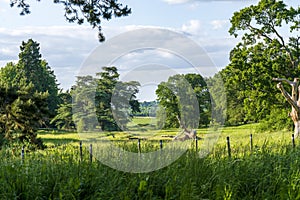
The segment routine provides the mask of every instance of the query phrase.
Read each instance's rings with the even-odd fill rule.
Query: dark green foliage
[[[27,86],[22,86],[19,88],[7,88],[0,85],[0,91],[1,95],[0,102],[0,132],[3,143],[14,142],[18,141],[23,143],[28,142],[30,144],[39,148],[43,148],[44,147],[41,140],[37,138],[36,132],[43,122],[47,111],[47,107],[46,100],[49,94],[45,93],[34,92],[32,83]]]
[[[52,119],[50,123],[53,124],[55,124],[56,127],[60,129],[64,129],[68,130],[76,128],[75,127],[75,125],[73,121],[72,104],[72,97],[69,91],[67,91],[59,94],[60,102],[59,106],[57,110],[57,115]]]
[[[38,92],[48,92],[49,96],[48,96],[47,100],[49,111],[49,117],[51,118],[55,115],[59,99],[58,96],[58,86],[55,74],[46,61],[41,59],[42,57],[39,51],[40,51],[39,43],[36,42],[30,39],[26,42],[22,42],[20,49],[21,51],[19,55],[19,60],[17,65],[18,75],[20,77],[16,77],[16,81],[20,81],[24,77],[27,84],[30,82],[34,85],[34,89]]]
[[[290,130],[290,132],[293,128],[293,123],[289,116],[288,115],[287,109],[278,108],[274,107],[271,111],[269,116],[268,114],[265,119],[261,121],[260,125],[257,127],[258,131],[262,132],[267,131],[286,130]]]
[[[10,142],[15,141],[28,142],[43,149],[43,145],[40,139],[37,139],[36,134],[37,129],[48,124],[49,122],[49,118],[54,117],[58,102],[58,95],[57,97],[58,88],[55,75],[48,65],[47,62],[41,59],[40,49],[39,44],[30,39],[26,42],[22,42],[20,49],[19,60],[17,64],[9,63],[4,67],[0,69],[0,88],[1,92],[0,105],[0,129],[1,137],[3,142]]]
[[[93,28],[97,28],[99,32],[98,37],[100,42],[103,42],[105,39],[104,34],[103,36],[101,25],[102,19],[109,20],[113,17],[120,17],[129,15],[131,13],[131,9],[126,6],[124,6],[116,0],[93,0],[89,1],[81,0],[54,0],[53,3],[58,4],[62,4],[64,7],[65,13],[64,15],[67,21],[71,23],[76,23],[80,25],[84,23],[85,19]],[[15,5],[21,9],[20,15],[30,14],[30,6],[26,0],[11,0],[10,3],[11,7],[15,6]]]
[[[116,67],[105,67],[102,72],[101,72],[96,75],[100,78],[97,81],[97,89],[95,97],[97,109],[97,116],[101,130],[119,130],[119,129],[118,125],[113,116],[111,105],[113,91],[118,81],[119,77],[119,75]]]
[[[0,82],[3,86],[7,87],[18,88],[23,85],[27,85],[31,83],[33,87],[32,90],[34,92],[46,92],[49,94],[47,98],[48,111],[48,118],[51,118],[55,116],[58,103],[59,100],[58,95],[58,86],[55,74],[51,69],[46,61],[41,59],[40,49],[39,44],[31,39],[26,42],[23,41],[20,47],[19,60],[17,64],[9,63],[3,68],[1,68],[0,73]],[[48,120],[44,121],[48,124]]]

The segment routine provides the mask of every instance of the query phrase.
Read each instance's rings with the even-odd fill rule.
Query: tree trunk
[[[300,120],[296,121],[294,123],[294,129],[295,127],[294,131],[294,135],[295,137],[299,137],[300,131]]]
[[[277,83],[277,87],[281,92],[282,94],[288,102],[291,105],[292,109],[291,113],[289,115],[293,121],[294,123],[294,135],[295,137],[299,137],[300,133],[300,117],[299,119],[300,113],[300,92],[299,79],[295,77],[293,82],[286,79],[274,78],[272,79],[275,81],[279,81],[278,85]],[[282,84],[282,82],[285,82],[291,85],[292,89],[292,95],[289,94],[284,88]]]
[[[175,137],[174,140],[178,140],[183,141],[190,139],[194,139],[197,135],[195,134],[197,134],[196,130],[188,130],[188,129],[184,123],[180,118],[179,116],[176,116],[177,119],[180,125],[180,126],[183,130],[184,135],[180,137],[178,136]]]

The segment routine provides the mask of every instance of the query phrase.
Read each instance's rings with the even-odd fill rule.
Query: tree
[[[53,124],[55,124],[55,126],[61,129],[65,129],[68,130],[76,128],[73,120],[72,105],[72,97],[69,91],[59,93],[60,103],[57,110],[57,115],[52,119],[50,123]]]
[[[138,112],[140,112],[140,105],[138,101],[136,99],[136,95],[139,91],[138,87],[140,86],[139,82],[135,81],[125,82],[121,82],[119,81],[116,85],[113,91],[111,101],[111,107],[114,118],[118,125],[122,130],[126,130],[127,123],[130,122],[133,116],[133,113]]]
[[[19,86],[19,88],[8,88],[2,85],[0,85],[0,126],[0,131],[2,142],[9,141],[17,141],[24,142],[26,141],[42,149],[44,146],[41,140],[37,138],[37,134],[36,133],[37,129],[41,124],[45,115],[43,114],[47,111],[46,99],[49,93],[43,93],[33,92],[33,84],[29,84],[27,85]]]
[[[207,125],[211,119],[209,114],[211,109],[210,104],[210,98],[206,83],[202,77],[198,74],[187,74],[185,75],[176,75],[169,77],[168,81],[160,83],[156,92],[158,99],[159,104],[159,108],[157,116],[160,120],[158,120],[159,123],[164,122],[164,127],[167,128],[174,127],[178,127],[182,128],[185,132],[190,133],[192,128],[198,128],[199,125]],[[162,127],[162,124],[158,125]]]
[[[69,23],[76,23],[80,25],[84,23],[85,19],[93,28],[97,28],[99,32],[98,37],[100,42],[103,42],[105,39],[104,34],[103,36],[101,25],[102,19],[106,20],[110,20],[113,16],[116,17],[120,17],[129,15],[131,13],[131,9],[126,6],[124,6],[116,0],[92,0],[88,1],[84,0],[54,0],[54,4],[63,4],[65,12],[64,16]],[[24,0],[11,0],[10,3],[11,7],[16,6],[21,8],[20,15],[30,14],[30,5]]]
[[[136,99],[136,95],[139,91],[138,89],[139,83],[135,81],[127,82],[119,82],[119,74],[116,67],[102,67],[103,71],[97,74],[97,88],[95,97],[98,121],[100,126],[102,130],[114,131],[115,130],[126,129],[126,124],[130,121],[132,116],[132,112],[139,112],[139,104]]]
[[[224,86],[224,79],[222,75],[222,71],[221,71],[217,73],[212,77],[206,78],[205,81],[209,90],[210,97],[211,103],[211,115],[212,113],[211,119],[211,123],[217,125],[223,125],[225,121],[227,113],[227,102],[229,97],[226,95],[226,90]],[[230,97],[232,100],[233,98]],[[233,100],[236,101],[236,99]],[[237,104],[239,103],[238,101]]]
[[[12,63],[8,63],[5,67],[0,69],[0,82],[4,85],[8,87],[14,87],[19,88],[20,85],[27,85],[31,83],[33,87],[31,91],[34,93],[37,91],[42,93],[46,92],[49,94],[47,98],[48,111],[48,118],[51,118],[55,116],[56,111],[59,99],[58,98],[58,86],[57,82],[56,77],[53,70],[52,71],[48,64],[45,60],[42,60],[42,56],[40,53],[40,49],[39,44],[31,39],[26,42],[23,41],[20,47],[19,60],[17,64]]]
[[[256,122],[270,116],[271,110],[276,109],[286,109],[287,105],[277,93],[272,80],[273,77],[279,77],[283,78],[296,77],[299,73],[300,45],[299,26],[300,8],[288,8],[282,1],[274,0],[260,0],[257,5],[252,5],[234,13],[231,19],[231,26],[229,33],[236,37],[241,35],[242,41],[230,52],[230,63],[222,72],[225,79],[225,85],[231,92],[227,96],[235,96],[237,100],[244,103],[240,111],[245,113],[244,122],[252,121]],[[289,33],[284,30],[288,29]]]
[[[119,75],[116,67],[102,67],[103,71],[97,74],[98,79],[97,80],[97,88],[95,100],[96,100],[97,114],[98,121],[101,128],[101,130],[118,130],[119,128],[115,120],[114,119],[111,107],[111,102],[113,91],[118,81],[119,77]]]
[[[73,119],[76,125],[79,132],[86,131],[92,131],[96,129],[97,127],[96,109],[95,98],[96,98],[95,93],[97,84],[96,79],[91,76],[80,76],[78,77],[77,78],[76,85],[72,87],[73,106]]]
[[[22,77],[26,77],[26,83],[33,83],[34,87],[33,91],[44,92],[48,92],[49,94],[47,101],[49,110],[49,117],[51,118],[55,115],[59,99],[58,96],[58,86],[56,77],[53,71],[45,60],[42,60],[42,56],[40,53],[40,44],[30,39],[26,42],[23,41],[20,47],[21,52],[19,54],[19,60],[17,66],[18,75],[16,78],[17,81],[21,79]]]

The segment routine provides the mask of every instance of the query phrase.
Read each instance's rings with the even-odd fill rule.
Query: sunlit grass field
[[[52,146],[64,144],[70,144],[77,145],[83,139],[89,135],[112,141],[136,142],[137,139],[141,139],[144,141],[156,141],[158,144],[160,140],[167,142],[172,141],[175,136],[183,132],[179,129],[167,129],[169,130],[160,129],[156,130],[155,126],[156,122],[154,118],[148,117],[139,117],[134,119],[128,126],[128,130],[117,132],[76,133],[76,131],[72,132],[65,132],[57,130],[49,131],[40,130],[38,136],[43,139],[44,143],[49,146]],[[226,138],[230,136],[230,143],[232,148],[239,147],[250,147],[250,135],[252,135],[254,148],[255,146],[270,145],[282,145],[291,144],[291,138],[292,132],[286,130],[274,132],[258,132],[256,128],[259,124],[248,124],[246,125],[214,128],[212,127],[197,129],[197,136],[204,139],[206,135],[211,132],[216,132],[218,138],[216,146],[222,146],[226,145]],[[201,144],[201,140],[199,140],[199,144]]]
[[[215,131],[220,131],[219,137],[211,152],[206,157],[201,157],[195,148],[195,141],[191,141],[190,148],[181,157],[171,164],[161,169],[147,173],[129,173],[113,169],[103,164],[93,157],[91,163],[88,148],[83,148],[83,156],[80,158],[79,143],[82,139],[81,134],[74,132],[48,131],[42,130],[38,134],[48,147],[44,150],[32,151],[25,151],[24,160],[20,156],[21,146],[10,146],[1,149],[0,176],[0,199],[131,199],[212,199],[300,199],[300,143],[296,139],[296,147],[292,146],[291,137],[292,133],[287,131],[259,133],[255,131],[256,123],[242,126],[206,129],[197,129],[198,137],[203,138]],[[129,125],[129,131],[109,133],[98,133],[100,137],[114,142],[128,151],[137,152],[137,138],[141,138],[142,151],[159,150],[159,139],[166,143],[171,142],[173,138],[165,136],[175,136],[180,131],[175,129],[155,131],[150,118],[138,118]],[[231,156],[229,158],[226,137],[230,137]],[[250,150],[250,133],[253,137],[253,148]],[[199,151],[204,141],[199,139]]]

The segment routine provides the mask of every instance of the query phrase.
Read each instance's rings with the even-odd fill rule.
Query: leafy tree
[[[242,41],[230,52],[230,63],[222,72],[228,92],[228,97],[234,97],[237,102],[242,102],[244,106],[234,107],[234,101],[229,101],[228,111],[231,112],[235,109],[241,113],[246,113],[243,121],[247,122],[252,121],[258,121],[270,115],[272,109],[286,109],[287,105],[277,91],[272,79],[274,77],[280,77],[285,78],[298,76],[299,72],[300,46],[299,26],[300,8],[287,8],[283,1],[273,0],[260,0],[257,5],[252,5],[234,13],[231,19],[231,26],[229,33],[236,37],[241,35]]]
[[[164,120],[164,128],[176,127],[180,127],[187,131],[188,128],[197,127],[200,125],[207,125],[210,120],[209,112],[210,114],[210,98],[207,86],[204,80],[200,75],[196,74],[187,74],[185,75],[176,75],[169,77],[168,81],[160,83],[156,92],[158,99],[160,109],[158,110],[157,117],[162,120],[158,120],[161,124]]]
[[[84,0],[54,0],[53,2],[56,4],[62,4],[64,7],[65,13],[64,15],[67,21],[71,23],[76,23],[80,25],[84,23],[85,19],[93,28],[97,28],[99,32],[98,36],[100,43],[105,40],[104,34],[103,36],[101,25],[102,19],[106,20],[110,20],[113,16],[116,17],[120,17],[129,15],[131,13],[131,9],[126,6],[124,6],[116,0],[92,0],[88,1]],[[21,9],[20,15],[30,14],[30,8],[29,10],[30,5],[24,0],[10,0],[10,4],[13,8],[15,5]]]

